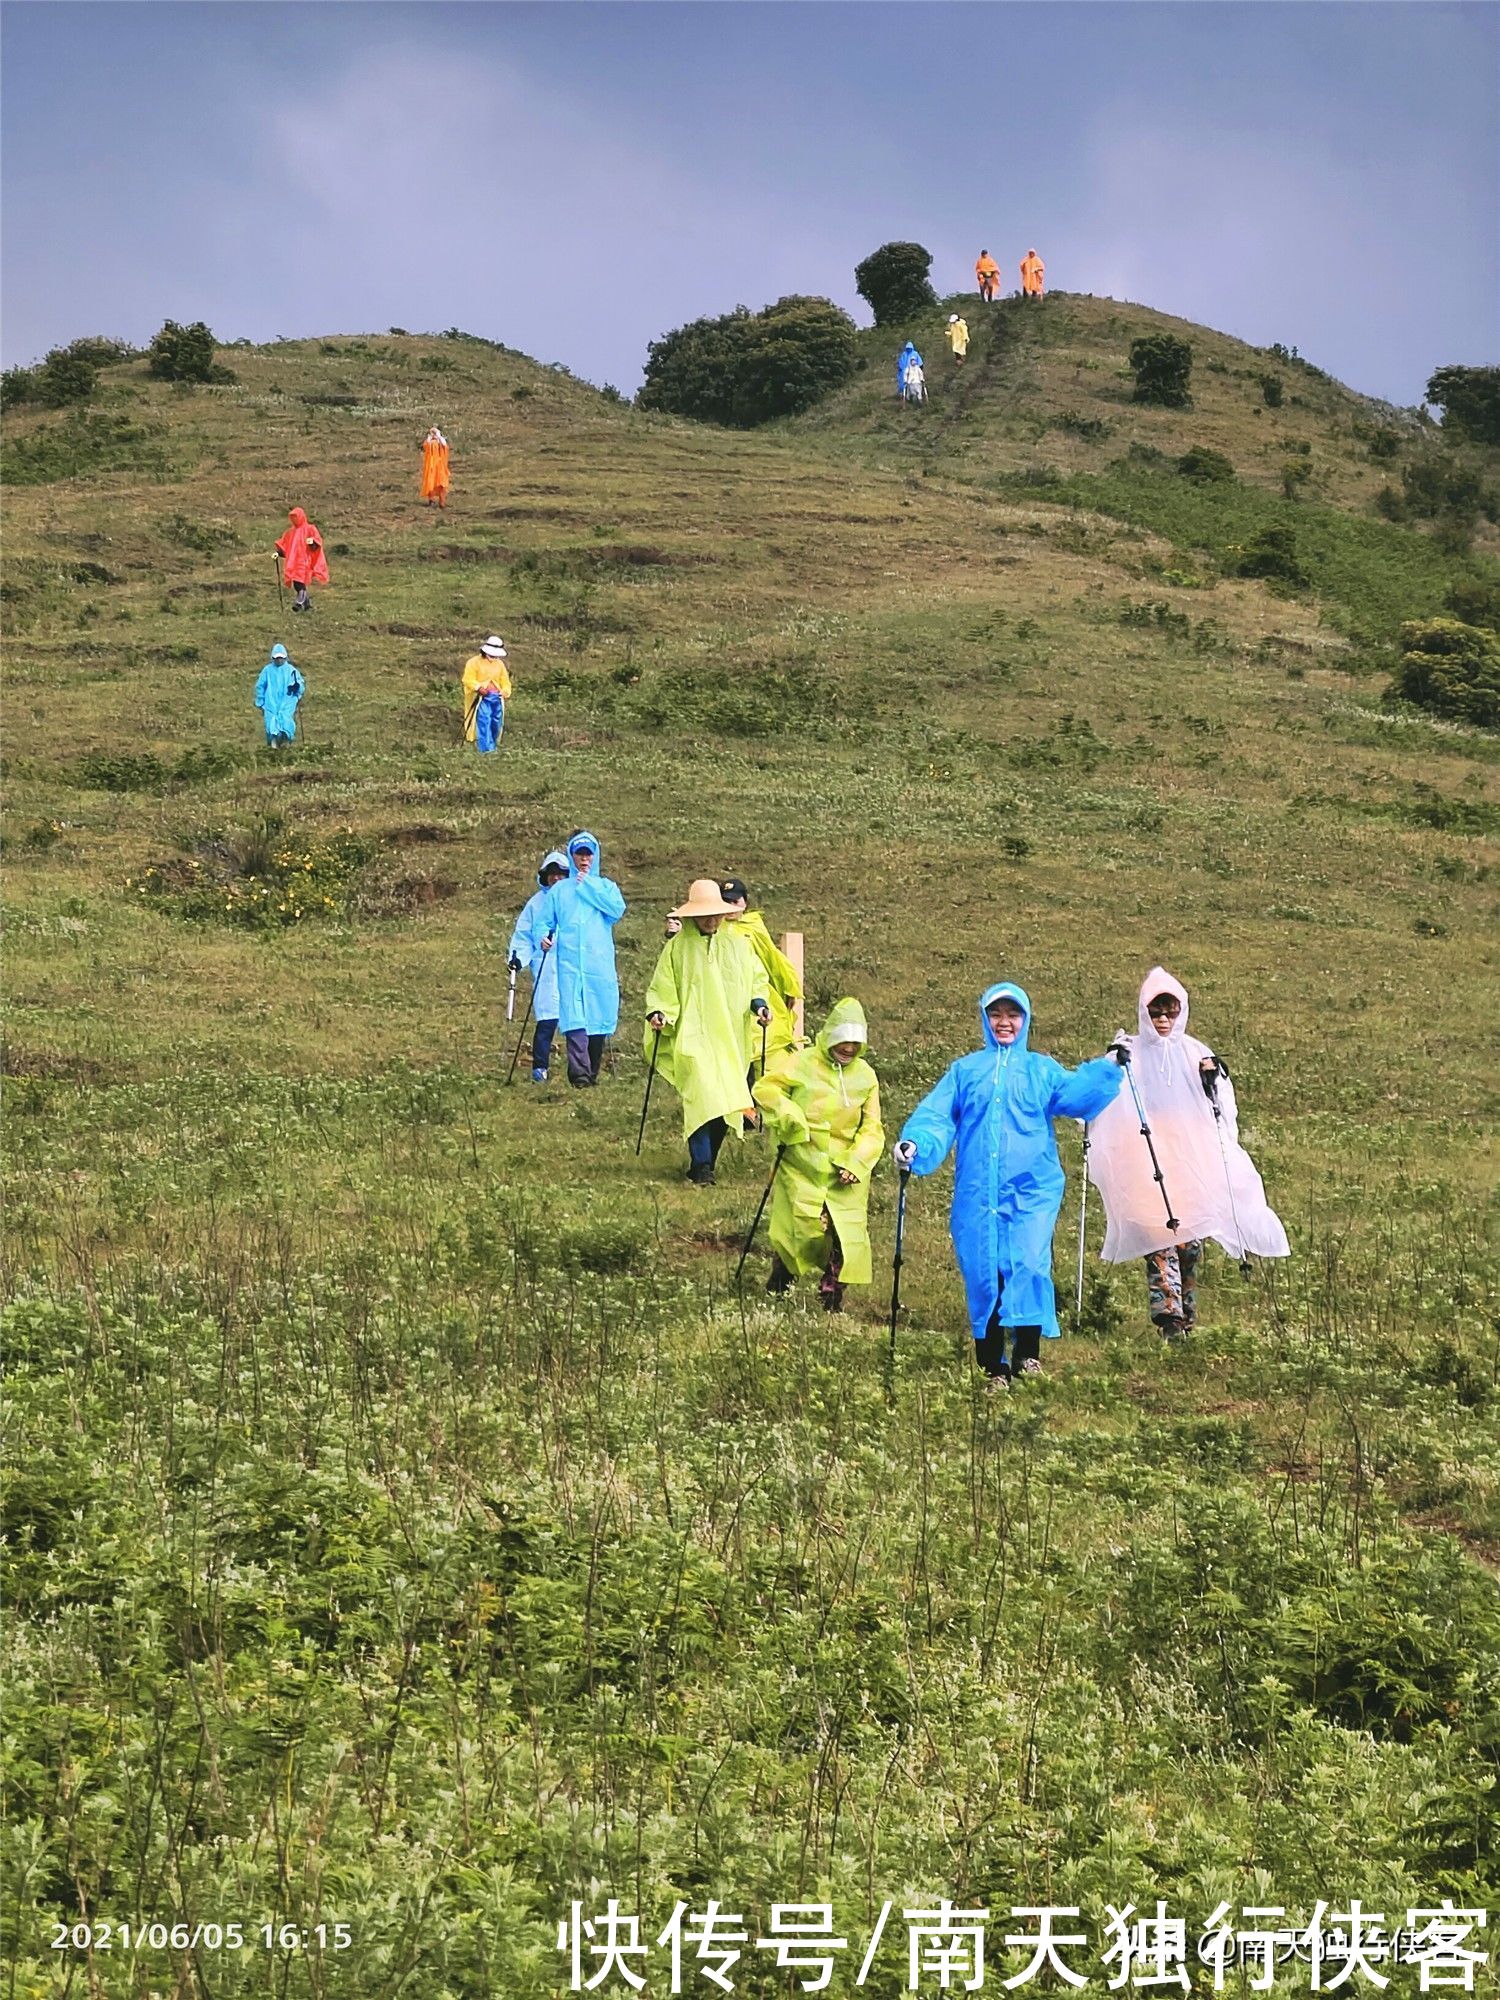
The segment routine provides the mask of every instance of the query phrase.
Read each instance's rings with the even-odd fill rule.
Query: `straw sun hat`
[[[685,903],[671,911],[672,916],[680,919],[739,914],[735,907],[724,900],[718,882],[709,878],[700,878],[692,883]]]

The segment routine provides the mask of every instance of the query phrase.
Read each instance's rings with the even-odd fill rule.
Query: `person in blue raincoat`
[[[519,915],[508,946],[508,969],[513,975],[527,969],[533,979],[532,1008],[534,1016],[531,1079],[535,1084],[548,1081],[551,1048],[558,1025],[558,980],[555,960],[544,944],[547,934],[541,920],[551,889],[570,874],[567,857],[562,851],[553,849],[544,857],[536,878],[539,885]]]
[[[898,1168],[924,1176],[937,1170],[957,1141],[956,1171],[950,1229],[965,1288],[977,1359],[994,1387],[1008,1385],[1013,1374],[1038,1375],[1040,1339],[1059,1336],[1051,1271],[1052,1238],[1065,1184],[1051,1125],[1057,1116],[1091,1120],[1113,1100],[1121,1086],[1121,1071],[1112,1055],[1088,1061],[1071,1073],[1053,1058],[1028,1049],[1031,1003],[1021,987],[1004,981],[988,987],[979,1004],[985,1047],[957,1060],[909,1118],[894,1152]]]
[[[907,367],[914,361],[918,367],[923,366],[922,356],[909,338],[905,345],[898,355],[896,363],[896,392],[899,398],[903,392]]]
[[[600,872],[600,843],[591,833],[580,830],[570,837],[567,849],[569,875],[547,892],[547,901],[540,918],[544,933],[552,933],[558,984],[559,1025],[566,1040],[568,1080],[576,1088],[597,1084],[604,1043],[618,1025],[619,991],[612,930],[627,908],[619,887]]]
[[[305,690],[305,682],[299,671],[290,660],[283,644],[272,646],[270,659],[260,672],[255,691],[255,705],[262,710],[268,746],[293,741],[296,735],[296,708]]]

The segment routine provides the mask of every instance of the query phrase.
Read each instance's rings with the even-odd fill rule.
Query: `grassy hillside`
[[[829,1901],[858,1952],[884,1897],[1016,1903],[1171,1903],[1192,1922],[1220,1902],[1494,1903],[1500,1509],[1486,1008],[1494,977],[1495,739],[1384,709],[1373,651],[1338,628],[1383,616],[1363,556],[1351,582],[1275,596],[1195,546],[1197,488],[1182,527],[1092,499],[1130,443],[1227,450],[1247,492],[1279,506],[1280,440],[1311,440],[1327,510],[1438,599],[1474,564],[1363,513],[1377,475],[1355,448],[1358,399],[1288,372],[1288,408],[1255,417],[1234,344],[1192,330],[1212,369],[1189,420],[1133,411],[1110,370],[1138,310],[1072,300],[1039,325],[986,324],[959,399],[939,365],[920,437],[875,374],[800,424],[742,437],[646,416],[485,342],[372,335],[229,352],[236,383],[180,392],[118,367],[86,419],[23,414],[9,427],[6,916],[10,1466],[10,1992],[58,1991],[51,1921],[91,1915],[352,1924],[348,1951],[102,1951],[72,1968],[72,1993],[543,1996],[567,1986],[552,1938],[571,1897],[641,1909],[653,1937],[677,1901],[717,1895],[761,1934],[772,1901]],[[976,1398],[946,1233],[946,1176],[913,1191],[895,1399],[885,1398],[881,1285],[842,1320],[730,1292],[734,1253],[770,1164],[763,1142],[732,1149],[711,1192],[686,1187],[675,1105],[659,1092],[639,1162],[640,1004],[668,905],[703,871],[746,875],[774,928],[806,932],[813,1016],[848,990],[867,1003],[891,1132],[974,1032],[977,991],[1002,973],[1029,986],[1039,1044],[1071,1062],[1104,1046],[1158,957],[1189,984],[1195,1022],[1234,1062],[1246,1129],[1296,1253],[1246,1286],[1215,1256],[1194,1347],[1164,1354],[1143,1320],[1139,1272],[1093,1266],[1085,1312],[1028,1396]],[[603,1090],[506,1088],[505,942],[543,849],[590,825],[631,906],[618,934],[626,1015]],[[487,630],[506,634],[517,688],[499,757],[461,747],[458,670]],[[279,616],[269,547],[294,502],[323,526],[334,579],[310,621]],[[254,676],[281,637],[310,680],[295,752],[259,749]],[[454,441],[455,493],[443,516],[416,505],[418,442],[434,419]],[[1066,1132],[1060,1287],[1077,1225],[1077,1138]],[[768,1956],[746,1951],[737,1991],[787,1991]],[[290,906],[248,929],[244,888],[260,880]],[[890,1174],[874,1194],[877,1270],[890,1248]],[[1052,418],[1110,400],[1102,439]],[[861,1990],[905,1991],[899,1944]]]

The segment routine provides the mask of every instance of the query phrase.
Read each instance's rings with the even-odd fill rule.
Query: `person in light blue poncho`
[[[508,948],[508,970],[513,974],[528,970],[533,980],[532,1008],[535,1020],[532,1042],[532,1082],[545,1083],[548,1079],[551,1047],[558,1024],[558,982],[556,965],[542,921],[550,890],[570,873],[566,856],[562,851],[553,849],[544,858],[536,878],[539,885],[519,915]]]
[[[1115,1099],[1122,1073],[1111,1055],[1086,1062],[1071,1073],[1053,1058],[1028,1049],[1031,1003],[1022,988],[1004,981],[987,988],[979,1004],[986,1047],[958,1059],[908,1119],[894,1153],[899,1168],[924,1176],[937,1170],[957,1141],[956,1173],[950,1225],[980,1365],[995,1386],[1007,1385],[1013,1373],[1038,1375],[1040,1339],[1059,1335],[1051,1270],[1051,1243],[1065,1183],[1051,1126],[1056,1116],[1091,1119]]]
[[[617,885],[599,872],[600,844],[593,834],[580,830],[570,837],[567,849],[569,876],[550,890],[539,919],[544,933],[553,934],[558,986],[559,1024],[566,1039],[569,1083],[578,1088],[597,1084],[605,1040],[618,1026],[619,994],[612,929],[625,912],[626,903]]]
[[[255,691],[255,705],[262,710],[268,746],[293,741],[296,735],[296,708],[305,690],[305,683],[299,671],[290,660],[284,645],[277,644],[272,647],[270,659],[260,672]]]
[[[909,338],[905,345],[898,355],[896,363],[896,392],[899,398],[904,390],[907,367],[914,362],[919,367],[923,366],[922,356]]]

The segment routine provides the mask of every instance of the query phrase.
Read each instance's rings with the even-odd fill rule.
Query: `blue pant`
[[[504,701],[497,691],[481,695],[475,714],[475,739],[477,748],[481,753],[494,751],[498,746],[504,728]]]
[[[534,1069],[546,1070],[549,1066],[552,1044],[559,1022],[555,1017],[550,1019],[538,1019],[535,1023],[532,1040],[532,1064]]]
[[[720,1150],[727,1136],[727,1123],[722,1117],[716,1117],[688,1135],[689,1160],[693,1166],[713,1168]]]

